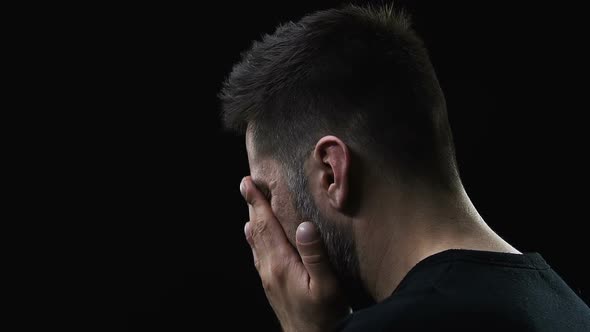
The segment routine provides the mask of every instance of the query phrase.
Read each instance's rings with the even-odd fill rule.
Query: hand
[[[345,303],[343,294],[339,288],[337,280],[332,272],[318,231],[311,222],[304,222],[299,225],[296,234],[297,251],[289,242],[280,224],[274,215],[268,202],[249,177],[243,179],[240,185],[240,190],[248,204],[250,221],[245,224],[246,239],[252,248],[255,266],[260,276],[265,293],[284,331],[331,331],[343,317],[350,313],[350,307]]]

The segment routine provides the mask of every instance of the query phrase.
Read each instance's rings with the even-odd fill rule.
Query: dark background
[[[242,51],[263,33],[271,33],[278,23],[299,19],[303,14],[345,3],[341,1],[285,2],[249,2],[223,2],[176,7],[169,5],[97,8],[106,13],[92,18],[89,31],[81,34],[84,48],[77,51],[82,63],[79,76],[90,76],[90,82],[75,90],[78,100],[76,136],[67,138],[73,144],[77,162],[69,166],[78,176],[70,206],[79,223],[77,245],[91,250],[70,263],[88,266],[69,278],[81,281],[75,304],[94,315],[83,326],[103,326],[112,331],[148,331],[223,330],[233,327],[259,331],[279,329],[264,295],[242,230],[248,214],[237,187],[248,170],[243,138],[221,132],[217,94],[223,81]],[[582,57],[579,21],[572,18],[577,10],[552,3],[514,6],[514,2],[456,1],[396,1],[414,17],[414,27],[426,43],[446,96],[463,182],[477,208],[489,225],[520,251],[538,251],[587,303],[590,291],[586,266],[586,196],[582,179],[587,169],[582,163],[585,147],[582,117],[587,108],[582,84],[577,84]],[[76,253],[76,246],[66,249]]]

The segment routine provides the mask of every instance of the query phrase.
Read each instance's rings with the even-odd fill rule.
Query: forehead
[[[248,161],[251,173],[261,166],[262,161],[263,162],[262,158],[260,158],[255,148],[255,146],[253,140],[253,136],[251,131],[249,127],[245,135],[246,146]]]
[[[257,152],[253,140],[252,133],[249,127],[245,134],[246,147],[251,178],[256,182],[258,181],[267,182],[278,177],[280,170],[276,161],[270,158],[260,156]]]
[[[257,159],[256,152],[254,148],[253,137],[250,127],[246,130],[245,136],[246,148],[249,162],[255,161]]]

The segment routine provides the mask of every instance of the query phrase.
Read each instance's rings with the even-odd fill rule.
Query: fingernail
[[[246,222],[245,226],[244,227],[244,232],[246,236],[247,237],[248,237],[249,223],[250,222]]]
[[[240,192],[243,196],[245,192],[245,186],[244,182],[245,178],[244,177],[240,183]]]
[[[314,225],[310,222],[302,222],[298,227],[296,234],[296,240],[301,243],[309,243],[314,241],[318,239],[319,235]]]

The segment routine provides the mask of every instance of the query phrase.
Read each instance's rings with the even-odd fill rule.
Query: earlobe
[[[321,189],[327,197],[330,205],[337,210],[344,210],[347,202],[349,186],[350,154],[348,147],[342,140],[335,136],[324,136],[317,143],[314,152],[314,158],[319,166],[320,185]]]

